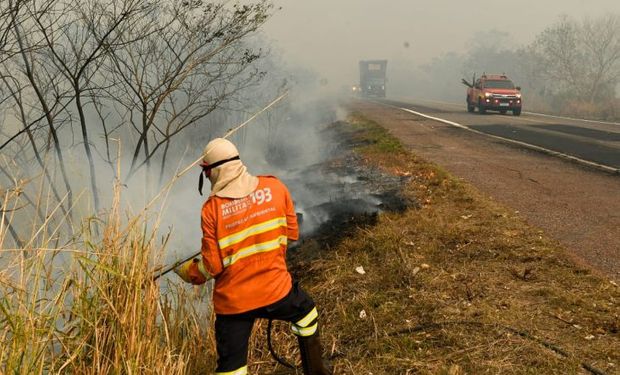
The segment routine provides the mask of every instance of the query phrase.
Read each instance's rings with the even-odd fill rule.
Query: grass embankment
[[[351,117],[343,132],[359,144],[371,143],[356,149],[368,163],[400,175],[410,175],[412,179],[403,187],[405,195],[419,203],[402,214],[382,213],[373,227],[360,227],[342,235],[336,245],[308,243],[301,249],[313,260],[294,264],[293,269],[320,308],[324,344],[338,374],[564,374],[589,373],[583,367],[584,363],[610,374],[620,374],[620,291],[618,286],[571,262],[561,247],[539,230],[528,225],[512,211],[486,198],[469,185],[450,176],[446,172],[408,152],[381,127],[357,114]],[[254,355],[255,360],[266,359],[265,349],[256,349]],[[285,343],[276,350],[286,354]],[[361,265],[366,274],[355,271]]]

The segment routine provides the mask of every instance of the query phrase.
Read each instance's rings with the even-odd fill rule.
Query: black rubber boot
[[[298,339],[300,350],[304,375],[332,375],[333,373],[323,361],[322,356],[322,348],[318,331],[314,335],[306,337],[298,336]]]

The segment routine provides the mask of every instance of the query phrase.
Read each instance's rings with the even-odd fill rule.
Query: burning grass
[[[338,374],[479,374],[494,373],[527,374],[620,373],[620,289],[611,281],[575,264],[558,244],[522,220],[512,211],[486,198],[470,186],[406,151],[380,127],[357,114],[350,117],[348,125],[343,125],[342,133],[370,165],[377,165],[393,174],[412,176],[403,186],[403,194],[418,203],[402,213],[380,213],[374,222],[362,222],[333,237],[304,243],[291,269],[314,297],[320,309],[324,345]],[[277,335],[277,351],[289,358],[295,355],[290,336],[283,327]],[[267,352],[258,350],[253,353],[255,363],[268,362]],[[264,364],[258,373],[269,373]],[[262,341],[260,333],[255,339]]]

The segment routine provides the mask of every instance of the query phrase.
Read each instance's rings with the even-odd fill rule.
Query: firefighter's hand
[[[174,271],[178,276],[186,282],[191,284],[198,285],[205,283],[207,279],[202,273],[199,267],[199,263],[202,260],[195,258],[190,260],[183,263],[175,268]]]

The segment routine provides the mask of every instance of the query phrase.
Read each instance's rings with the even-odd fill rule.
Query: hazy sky
[[[385,58],[390,60],[413,61],[417,64],[427,62],[434,56],[451,51],[464,52],[475,32],[495,29],[509,32],[516,44],[527,44],[537,34],[564,14],[578,18],[614,13],[620,14],[620,0],[523,0],[519,1],[445,0],[424,1],[406,0],[274,0],[274,4],[282,8],[265,25],[264,32],[282,51],[286,60],[302,65],[315,71],[335,84],[346,84],[358,80],[357,61],[361,59]]]

